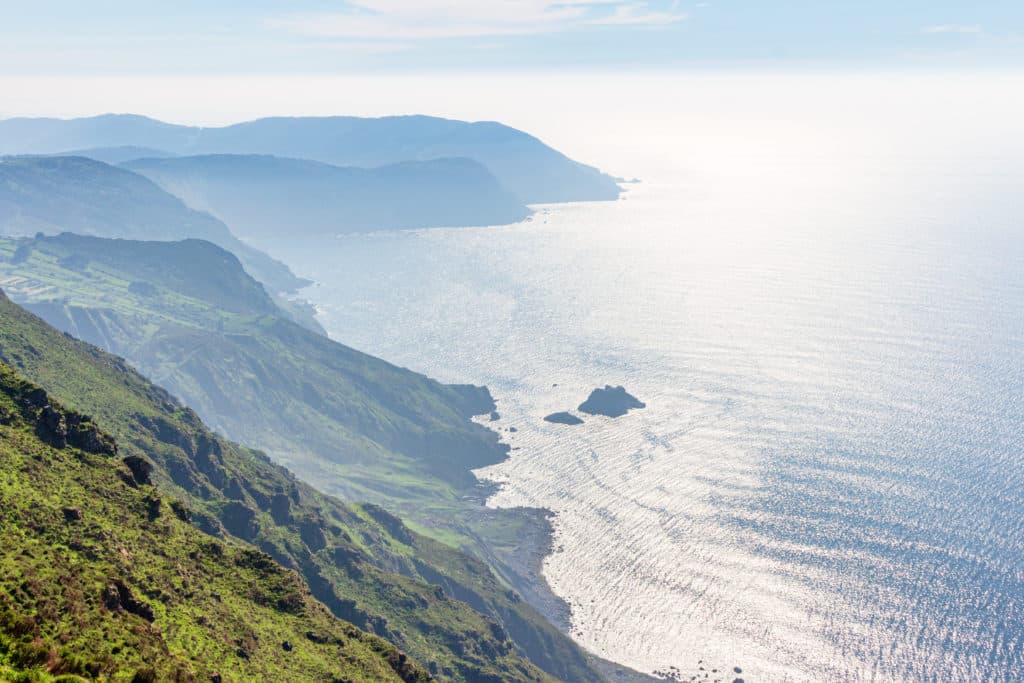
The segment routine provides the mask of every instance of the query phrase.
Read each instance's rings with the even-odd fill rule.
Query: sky
[[[0,76],[105,76],[329,74],[520,71],[639,71],[706,68],[931,68],[1004,69],[1024,66],[1024,0],[371,0],[183,0],[0,0]]]
[[[0,0],[0,119],[18,116],[76,117],[112,112],[138,113],[178,123],[219,125],[271,115],[352,115],[427,114],[473,120],[498,120],[539,135],[572,155],[596,164],[627,157],[649,130],[663,136],[686,127],[710,131],[727,118],[729,135],[770,118],[781,137],[793,132],[792,111],[822,108],[815,120],[826,121],[849,114],[870,127],[897,109],[922,113],[922,130],[954,125],[987,139],[1008,128],[988,125],[978,111],[1019,118],[1024,107],[1024,45],[1024,0],[172,0]],[[804,121],[796,132],[827,146],[838,140],[834,130],[809,131]]]

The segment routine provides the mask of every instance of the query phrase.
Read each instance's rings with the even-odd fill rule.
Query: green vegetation
[[[144,469],[128,467],[116,454],[116,444],[86,417],[63,408],[38,387],[20,379],[9,366],[0,364],[0,679],[14,681],[126,681],[426,681],[430,676],[389,643],[336,618],[311,596],[300,577],[260,551],[211,538],[188,524],[189,509],[148,484]]]
[[[503,460],[508,450],[493,432],[468,420],[471,414],[490,412],[494,404],[486,389],[447,386],[349,348],[291,322],[227,252],[200,241],[165,243],[107,240],[66,234],[25,240],[0,240],[0,283],[14,299],[60,329],[124,357],[154,381],[180,397],[221,434],[267,453],[324,492],[351,500],[378,502],[411,519],[420,529],[457,546],[487,554],[476,532],[481,518],[501,514],[513,537],[531,520],[528,516],[482,511],[478,483],[469,470]],[[509,584],[525,591],[523,582],[494,557],[493,564]]]
[[[348,506],[307,486],[262,453],[230,443],[207,430],[197,415],[130,368],[124,361],[58,332],[4,297],[0,298],[0,359],[77,411],[90,415],[119,441],[120,455],[138,467],[152,466],[151,476],[160,496],[177,498],[190,508],[194,526],[228,543],[257,548],[303,576],[313,595],[339,617],[398,646],[439,679],[459,681],[543,681],[553,676],[572,681],[600,681],[601,676],[578,648],[496,578],[485,565],[452,548],[412,532],[396,518],[375,505]],[[384,367],[397,374],[400,370],[357,354],[351,381],[363,381]],[[452,410],[471,411],[472,394],[452,389]],[[395,416],[415,415],[416,400],[395,404]],[[296,336],[306,331],[271,316],[267,327],[288,329]],[[24,261],[40,258],[33,247]],[[436,452],[441,459],[448,451],[440,446]]]
[[[10,295],[57,327],[130,360],[148,376],[174,393],[229,437],[266,450],[308,480],[322,482],[329,491],[354,499],[394,499],[396,487],[414,490],[427,486],[431,497],[439,498],[439,489],[474,485],[468,469],[501,461],[507,450],[492,432],[469,421],[470,414],[489,411],[494,404],[485,390],[446,386],[334,342],[291,321],[230,254],[209,243],[193,240],[176,243],[109,240],[65,234],[54,237],[0,241],[0,277]]]
[[[298,278],[282,263],[238,240],[224,223],[210,215],[189,208],[178,198],[164,191],[148,179],[124,169],[82,157],[0,157],[0,234],[25,236],[40,232],[51,234],[68,231],[114,238],[157,240],[205,239],[232,251],[244,263],[247,269],[276,293],[292,291],[305,285],[307,281]]]

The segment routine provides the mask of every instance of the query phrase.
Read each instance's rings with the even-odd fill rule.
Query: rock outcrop
[[[546,416],[542,419],[547,422],[566,425],[576,425],[583,424],[583,420],[569,412],[557,412]]]
[[[589,397],[578,407],[579,411],[593,415],[602,415],[613,418],[620,417],[632,409],[643,409],[647,405],[630,394],[621,386],[613,387],[607,384],[603,389],[599,388],[592,391]]]

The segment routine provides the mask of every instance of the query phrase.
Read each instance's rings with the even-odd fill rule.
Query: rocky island
[[[544,421],[558,424],[571,425],[578,425],[583,423],[583,420],[576,416],[568,412],[557,412],[543,417]]]
[[[592,391],[589,397],[577,409],[582,412],[593,415],[602,415],[613,418],[619,417],[626,414],[630,409],[641,409],[647,406],[630,394],[621,386],[613,387],[607,384],[603,389],[599,388]]]

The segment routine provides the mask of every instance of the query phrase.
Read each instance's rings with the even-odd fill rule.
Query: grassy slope
[[[261,453],[237,446],[210,433],[193,413],[129,368],[125,362],[62,334],[4,298],[0,302],[0,357],[75,409],[93,415],[118,438],[124,454],[145,456],[155,463],[154,478],[160,490],[184,500],[192,507],[195,523],[212,534],[248,541],[302,574],[314,594],[337,615],[394,642],[445,680],[511,681],[544,680],[546,676],[520,656],[524,652],[554,675],[572,681],[598,680],[600,676],[576,647],[512,592],[504,589],[486,568],[457,551],[409,532],[387,514],[370,515],[366,508],[346,506],[300,482]],[[478,611],[468,608],[476,600]]]
[[[186,522],[188,510],[137,479],[114,453],[114,443],[87,420],[76,430],[66,428],[79,421],[37,387],[18,378],[10,367],[0,364],[0,679],[46,681],[61,675],[113,681],[208,680],[217,673],[226,681],[341,680],[378,681],[425,680],[429,677],[389,643],[335,618],[311,596],[297,574],[283,569],[264,553],[215,541]],[[77,448],[66,443],[69,430],[78,434]]]
[[[489,409],[490,397],[483,391],[459,391],[354,351],[282,319],[259,286],[236,266],[224,262],[225,253],[201,242],[145,243],[65,235],[33,240],[0,240],[0,283],[17,300],[60,329],[130,359],[134,365],[187,402],[216,430],[244,444],[261,448],[322,491],[342,498],[378,502],[408,518],[417,530],[485,558],[505,582],[538,604],[535,553],[542,549],[546,522],[539,511],[494,511],[480,506],[481,491],[468,469],[500,460],[506,452],[493,433],[467,420],[467,413]],[[135,291],[140,281],[151,284],[144,292]]]
[[[29,241],[0,240],[0,279],[14,298],[61,329],[129,359],[147,375],[182,398],[211,425],[230,438],[262,449],[323,491],[350,499],[386,503],[439,537],[467,547],[475,542],[466,527],[466,515],[479,516],[479,506],[464,504],[478,483],[467,470],[502,460],[507,450],[492,432],[470,422],[467,414],[491,409],[490,397],[482,391],[457,390],[358,352],[306,330],[284,318],[257,285],[240,268],[224,261],[225,252],[195,241],[173,244],[105,240],[66,235]],[[139,280],[152,288],[137,292]]]
[[[292,291],[308,283],[298,278],[282,263],[238,240],[224,223],[208,214],[190,209],[178,198],[164,191],[148,179],[124,169],[81,157],[0,157],[0,233],[12,235],[29,235],[39,232],[51,234],[68,231],[118,238],[169,240],[192,238],[206,239],[231,250],[245,263],[248,270],[274,291]]]

